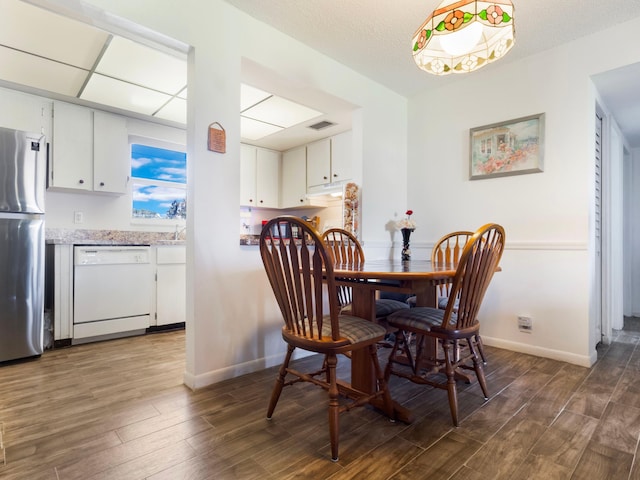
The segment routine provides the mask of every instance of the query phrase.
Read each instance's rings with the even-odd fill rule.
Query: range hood
[[[306,197],[309,199],[314,199],[320,197],[342,197],[344,192],[344,186],[346,183],[346,181],[341,181],[339,182],[335,182],[328,184],[314,186],[307,189],[307,193]]]

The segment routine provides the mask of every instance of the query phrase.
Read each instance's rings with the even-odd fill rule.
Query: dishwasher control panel
[[[146,264],[150,263],[150,248],[147,246],[76,246],[74,249],[74,265],[97,265],[132,264]]]

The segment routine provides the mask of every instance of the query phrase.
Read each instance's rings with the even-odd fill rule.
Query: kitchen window
[[[131,142],[132,213],[132,219],[137,220],[186,220],[186,153],[183,147],[175,145],[160,145],[161,142],[141,142],[136,140]]]

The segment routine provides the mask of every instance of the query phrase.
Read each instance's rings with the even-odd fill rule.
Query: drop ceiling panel
[[[181,123],[185,125],[187,120],[186,115],[187,106],[186,108],[186,100],[176,97],[158,111],[155,115],[156,117]]]
[[[267,122],[276,125],[287,128],[323,114],[321,112],[290,101],[280,97],[273,96],[249,109],[244,111],[242,115],[246,117]]]
[[[282,130],[282,128],[274,125],[272,125],[241,116],[241,137],[250,140],[257,140]]]
[[[42,58],[21,53],[4,47],[0,47],[0,78],[7,81],[72,97],[76,96],[84,82],[87,75],[87,71]]]
[[[90,26],[44,10],[34,6],[15,0],[0,0],[0,44],[28,52],[71,65],[89,70],[93,65],[109,35],[108,33]]]
[[[98,74],[94,74],[89,81],[80,98],[82,99],[144,114],[151,115],[171,98],[170,96],[125,82],[117,80]]]
[[[173,96],[187,85],[187,65],[185,61],[122,37],[114,37],[105,52],[96,68],[96,72],[124,80],[169,94]]]
[[[272,94],[251,86],[245,84],[241,84],[241,112],[248,108],[253,106],[271,96]]]

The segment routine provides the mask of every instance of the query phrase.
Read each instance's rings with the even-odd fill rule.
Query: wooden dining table
[[[358,265],[335,265],[334,272],[337,283],[352,286],[352,315],[376,321],[375,304],[376,292],[380,290],[415,294],[417,306],[437,307],[437,286],[451,282],[457,270],[452,266],[434,266],[430,261],[418,260],[405,261],[395,260],[368,260]],[[372,393],[377,386],[370,358],[365,348],[352,352],[351,360],[351,385],[359,390]],[[408,423],[412,422],[411,411],[394,402],[396,418]]]

